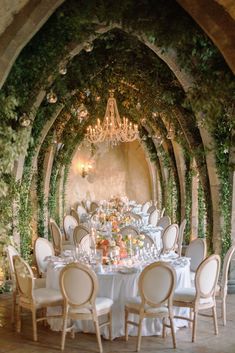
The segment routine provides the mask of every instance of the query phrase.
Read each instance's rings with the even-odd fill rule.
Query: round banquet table
[[[107,297],[111,298],[113,300],[112,315],[112,337],[114,338],[124,336],[124,307],[127,300],[138,295],[138,281],[140,270],[136,270],[133,274],[129,272],[125,273],[113,272],[97,273],[99,288],[98,296]],[[175,265],[177,280],[176,288],[191,286],[190,273],[190,263],[188,259],[184,264]],[[162,332],[162,324],[160,319],[151,319],[144,319],[142,327],[142,335],[147,336],[160,335]],[[56,266],[52,263],[50,263],[47,270],[46,287],[59,290],[59,277],[62,266]],[[74,323],[75,327],[75,331],[91,332],[95,332],[93,322],[91,321],[77,321]],[[62,319],[55,318],[51,319],[47,319],[52,330],[59,331],[62,329]],[[189,310],[186,308],[174,308],[176,315],[184,316],[189,314]],[[186,326],[187,322],[184,320],[175,319],[175,328]],[[129,335],[136,336],[137,334],[137,328],[129,324]],[[60,308],[58,307],[48,308],[48,314],[59,314]],[[108,338],[108,330],[106,326],[100,330],[103,337]],[[134,319],[138,320],[138,316]]]

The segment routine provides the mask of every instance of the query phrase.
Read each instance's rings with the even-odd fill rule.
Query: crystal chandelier
[[[139,134],[138,129],[138,125],[128,121],[125,117],[121,120],[118,110],[116,100],[114,97],[114,91],[110,89],[110,96],[108,100],[104,119],[102,124],[98,118],[95,126],[90,125],[87,129],[86,138],[90,143],[100,143],[106,141],[110,146],[115,146],[122,142],[131,142],[138,138]]]

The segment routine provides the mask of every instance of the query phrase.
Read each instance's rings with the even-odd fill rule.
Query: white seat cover
[[[97,312],[98,313],[106,309],[110,309],[113,304],[113,300],[109,298],[105,297],[97,297],[95,300],[95,304]],[[72,309],[74,308],[70,308],[70,313],[77,314],[82,314],[82,313],[86,314],[90,312],[89,309],[83,308],[79,309],[79,308]]]
[[[46,303],[52,303],[56,301],[62,301],[63,299],[61,292],[59,290],[44,288],[38,288],[33,290],[33,295],[35,299],[37,305],[38,305]]]

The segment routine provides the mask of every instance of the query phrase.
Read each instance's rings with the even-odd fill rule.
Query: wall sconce
[[[88,176],[90,168],[91,170],[92,168],[93,167],[89,164],[82,164],[81,167],[81,174],[82,178],[86,178]]]

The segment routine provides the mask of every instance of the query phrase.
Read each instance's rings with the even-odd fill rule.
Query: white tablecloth
[[[113,316],[113,333],[112,331],[113,338],[119,337],[124,335],[124,306],[128,298],[137,296],[138,292],[138,279],[140,271],[132,274],[111,273],[97,274],[99,282],[99,291],[98,295],[111,298],[114,302],[112,310]],[[183,287],[191,287],[190,274],[190,265],[189,262],[183,266],[176,266],[177,281],[176,288]],[[149,336],[161,334],[162,327],[160,319],[145,319],[143,323],[142,334],[144,336]],[[61,268],[54,268],[54,266],[50,265],[47,272],[46,283],[47,288],[59,289],[59,276]],[[77,331],[94,332],[93,323],[88,321],[77,321],[76,323]],[[52,330],[57,331],[61,330],[62,324],[62,319],[50,319],[49,322]],[[175,308],[176,315],[182,315],[184,316],[188,314],[188,309],[182,308]],[[175,324],[176,328],[185,326],[188,322],[181,320],[175,320]],[[137,335],[137,328],[133,326],[129,326],[129,334],[135,336]],[[101,330],[101,334],[105,337],[108,337],[107,326]],[[49,308],[49,312],[52,313],[58,312],[58,308]]]

